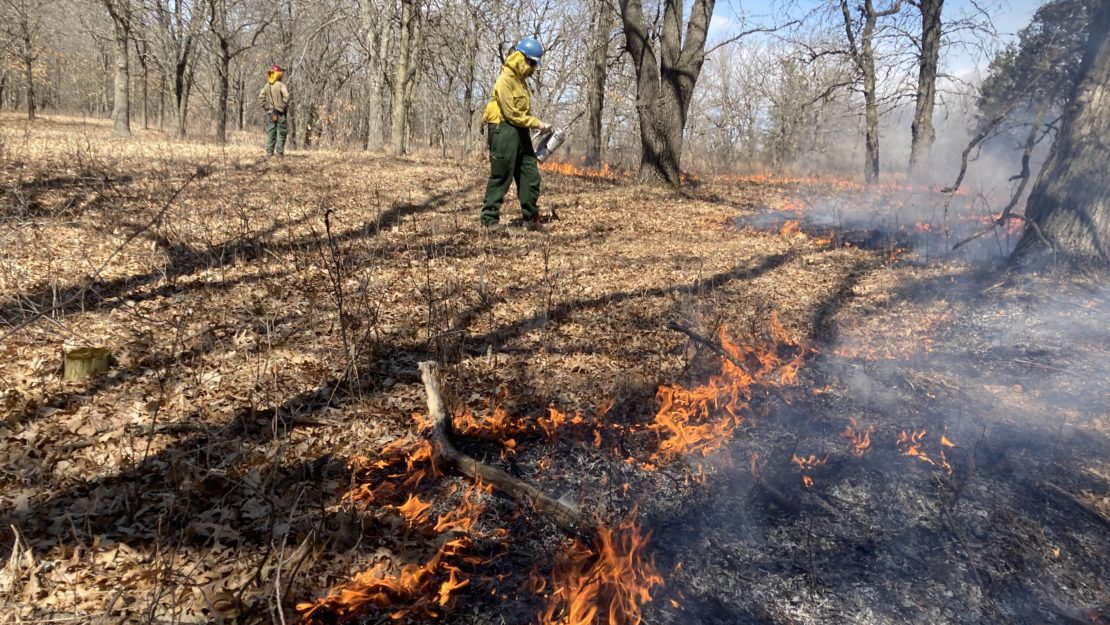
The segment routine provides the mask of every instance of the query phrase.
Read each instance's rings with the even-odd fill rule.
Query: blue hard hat
[[[544,52],[542,45],[537,39],[528,37],[523,39],[516,45],[515,49],[520,51],[529,59],[539,65]]]

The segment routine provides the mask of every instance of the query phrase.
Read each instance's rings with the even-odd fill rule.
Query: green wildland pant
[[[490,152],[490,174],[481,215],[481,224],[492,225],[499,221],[500,209],[510,185],[515,181],[523,216],[526,222],[537,218],[539,210],[537,204],[540,193],[540,175],[528,128],[519,128],[505,122],[487,127]]]
[[[274,122],[274,113],[267,113],[266,124],[266,132],[267,136],[266,151],[267,156],[271,156],[275,154],[282,156],[284,153],[286,138],[288,130],[288,121],[286,113],[276,113],[278,121]]]

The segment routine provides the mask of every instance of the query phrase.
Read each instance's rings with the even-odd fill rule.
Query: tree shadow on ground
[[[0,308],[0,320],[11,327],[48,314],[62,315],[80,312],[112,310],[137,296],[136,290],[164,279],[172,284],[179,278],[190,276],[200,271],[223,268],[239,262],[248,262],[272,255],[279,256],[319,246],[323,242],[314,234],[275,244],[266,244],[263,237],[275,233],[280,227],[294,225],[312,217],[307,214],[297,219],[285,221],[261,234],[237,241],[230,245],[219,244],[200,251],[187,245],[163,240],[168,246],[169,264],[147,273],[108,279],[95,279],[59,289],[46,285],[33,292],[13,294]],[[372,222],[353,227],[334,235],[331,240],[338,244],[373,238],[408,216],[434,209],[472,192],[473,188],[438,193],[422,203],[399,203]],[[158,293],[151,293],[141,297],[147,299],[158,297]],[[205,288],[204,283],[197,283],[191,289]]]

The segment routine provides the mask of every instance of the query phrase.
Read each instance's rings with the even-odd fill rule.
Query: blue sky
[[[710,33],[710,40],[719,40],[742,30],[740,23],[742,15],[748,16],[748,24],[766,24],[774,22],[777,17],[779,22],[788,21],[781,16],[783,0],[718,0]],[[1035,10],[1042,4],[1044,0],[976,0],[975,4],[990,14],[995,28],[1004,40],[1011,40],[1021,28],[1028,24]],[[984,70],[989,59],[980,58],[969,51],[954,47],[947,50],[943,64],[949,73],[964,74],[977,69]],[[945,0],[942,17],[949,18],[973,12],[975,8],[971,0]],[[834,0],[794,0],[798,4],[792,12],[807,12]],[[877,4],[886,4],[881,0],[877,0]]]

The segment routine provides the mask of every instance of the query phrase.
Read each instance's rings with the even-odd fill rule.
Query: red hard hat
[[[284,69],[278,64],[274,64],[270,69],[271,72],[284,72]]]

